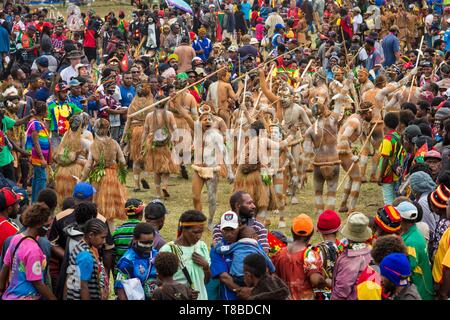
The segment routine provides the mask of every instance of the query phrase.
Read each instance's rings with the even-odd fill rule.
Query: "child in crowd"
[[[156,257],[155,262],[155,266],[158,278],[158,280],[162,283],[161,286],[156,289],[153,294],[153,300],[196,300],[198,296],[198,292],[193,290],[187,286],[179,283],[173,280],[173,275],[177,272],[179,261],[176,255],[172,253],[168,252],[160,252]]]
[[[275,268],[272,262],[261,246],[258,242],[256,233],[254,229],[246,226],[239,230],[238,241],[230,245],[217,245],[215,249],[218,254],[229,255],[233,255],[231,266],[230,273],[235,283],[241,286],[244,286],[244,269],[243,271],[245,257],[253,253],[259,254],[263,256],[271,273],[275,272]]]

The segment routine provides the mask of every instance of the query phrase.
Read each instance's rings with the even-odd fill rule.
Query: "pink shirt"
[[[259,24],[256,25],[255,29],[256,33],[255,36],[258,41],[261,41],[263,39],[264,35],[264,24],[259,23]]]
[[[4,259],[4,264],[12,269],[11,270],[10,283],[2,298],[5,300],[39,300],[41,296],[32,283],[34,281],[44,281],[44,273],[43,271],[46,267],[46,258],[43,252],[37,243],[32,239],[26,239],[21,242],[12,260],[12,255],[17,244],[25,236],[22,234],[18,234],[13,237],[7,250]]]

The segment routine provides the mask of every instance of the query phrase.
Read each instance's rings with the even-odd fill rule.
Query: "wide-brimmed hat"
[[[369,226],[369,218],[362,213],[358,212],[354,212],[349,216],[345,225],[341,231],[342,235],[348,239],[355,242],[364,242],[372,237],[372,232]]]
[[[77,50],[73,50],[69,52],[66,57],[68,58],[66,59],[79,59],[83,58],[84,55],[79,51]]]

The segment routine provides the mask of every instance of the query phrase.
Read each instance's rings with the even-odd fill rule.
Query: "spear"
[[[227,66],[225,66],[213,72],[199,80],[187,86],[186,87],[175,92],[175,96],[180,94],[191,87],[203,82],[204,81],[208,78],[227,68]],[[162,99],[148,106],[143,108],[140,110],[128,116],[128,118],[132,118],[154,107],[171,99],[171,95],[167,97]]]
[[[420,57],[421,52],[424,39],[424,36],[422,36],[419,48],[419,54],[417,58],[415,68],[417,69],[419,63]],[[410,100],[410,99],[413,87],[414,84],[416,79],[416,74],[414,74],[413,77],[410,88],[407,101],[408,103]]]

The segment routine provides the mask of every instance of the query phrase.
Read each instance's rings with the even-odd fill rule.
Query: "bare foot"
[[[341,206],[338,211],[338,212],[343,213],[348,212],[348,207],[345,205],[341,205]]]
[[[299,202],[297,198],[296,197],[292,197],[291,202],[292,205],[299,204]]]
[[[169,198],[170,196],[170,195],[166,189],[162,189],[163,193],[165,198]]]

